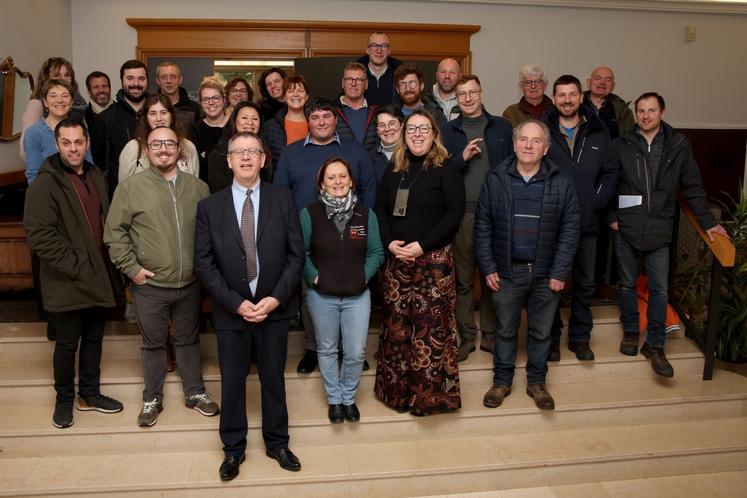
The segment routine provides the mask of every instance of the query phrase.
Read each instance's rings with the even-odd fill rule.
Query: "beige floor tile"
[[[195,455],[191,452],[174,453],[158,453],[123,455],[117,463],[112,473],[107,479],[103,479],[95,484],[100,485],[123,485],[135,482],[141,484],[158,484],[181,483],[187,482]]]
[[[41,458],[2,458],[0,461],[0,490],[5,490],[9,491],[17,489],[21,487],[38,463]]]
[[[696,476],[706,487],[713,491],[714,494],[720,498],[744,498],[747,493],[747,471],[739,472],[726,472],[707,474],[700,474]]]
[[[610,496],[599,483],[580,483],[582,484],[560,485],[551,486],[550,488],[557,498],[610,498]]]
[[[83,486],[94,485],[99,482],[108,482],[113,477],[117,464],[122,457],[116,455],[99,455],[95,456],[83,456],[61,457],[40,458],[38,463],[23,484],[23,489],[72,489]]]
[[[646,479],[631,479],[633,480],[610,481],[600,483],[603,489],[608,493],[611,498],[673,498],[674,495],[669,495],[665,497],[660,495],[659,492],[650,480]]]
[[[653,478],[649,479],[654,488],[663,496],[675,496],[678,498],[701,498],[710,496],[712,491],[702,480],[695,476],[682,475],[680,476],[672,476]],[[745,494],[747,494],[747,489],[745,489]]]
[[[556,498],[556,496],[549,487],[534,487],[532,488],[525,488],[500,491],[500,498]]]

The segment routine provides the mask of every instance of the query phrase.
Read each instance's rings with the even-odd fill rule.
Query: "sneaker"
[[[623,338],[620,344],[619,349],[620,353],[630,356],[637,356],[638,352],[639,337],[637,333],[633,332],[624,332]]]
[[[116,413],[123,410],[123,404],[116,400],[98,393],[96,396],[85,398],[79,395],[77,409],[81,411],[98,411],[104,413]]]
[[[155,398],[151,401],[143,402],[143,407],[138,417],[138,425],[141,427],[150,427],[156,424],[158,415],[163,409],[162,402]]]
[[[505,398],[510,395],[511,391],[511,386],[507,385],[498,385],[494,384],[486,393],[483,400],[483,405],[489,408],[496,408],[500,406]]]
[[[674,371],[672,366],[668,361],[665,355],[663,348],[654,347],[650,346],[648,342],[644,342],[644,343],[640,350],[643,355],[644,356],[651,361],[651,366],[655,373],[661,376],[670,378],[674,376]]]
[[[206,393],[200,393],[187,397],[185,400],[185,406],[194,409],[205,416],[211,417],[219,414],[220,410],[217,403],[209,398]]]
[[[53,425],[58,428],[63,429],[72,426],[74,422],[73,417],[73,401],[60,402],[58,401],[55,405],[55,409],[53,415]]]
[[[551,343],[547,361],[555,362],[560,361],[561,356],[560,355],[560,345],[559,340],[551,340]]]
[[[574,342],[569,342],[569,350],[575,353],[578,360],[583,361],[590,361],[595,359],[595,355],[589,346],[589,342],[584,341]]]
[[[462,362],[469,358],[470,353],[475,351],[476,349],[474,340],[463,340],[458,348],[457,357],[457,362]]]
[[[554,410],[555,406],[554,400],[548,391],[545,384],[529,384],[526,389],[526,394],[533,398],[536,406],[542,410]]]

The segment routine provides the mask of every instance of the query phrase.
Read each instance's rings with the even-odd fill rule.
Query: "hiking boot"
[[[507,385],[499,385],[495,384],[485,393],[483,401],[483,405],[489,408],[496,408],[500,406],[506,397],[510,395],[511,391],[511,386]]]
[[[98,411],[104,413],[116,413],[123,410],[123,404],[115,399],[105,396],[99,393],[97,395],[85,398],[81,396],[78,397],[78,402],[77,409],[80,411]]]
[[[73,425],[73,401],[57,402],[55,405],[55,409],[53,415],[53,425],[56,427],[61,429],[69,427]]]
[[[569,342],[569,350],[575,353],[578,360],[583,361],[590,361],[595,359],[595,355],[589,346],[589,342],[580,341],[578,342]]]
[[[550,348],[547,361],[557,362],[561,359],[560,352],[560,345],[559,340],[552,339],[551,342]]]
[[[193,409],[205,416],[211,417],[219,414],[220,410],[216,402],[210,399],[206,393],[199,393],[185,398],[185,406]]]
[[[474,352],[476,349],[474,340],[463,340],[458,348],[457,357],[457,361],[460,362],[467,360],[471,352]]]
[[[152,401],[144,402],[142,410],[138,417],[138,425],[141,427],[150,427],[156,424],[158,415],[163,409],[162,402],[154,398]]]
[[[554,410],[555,406],[554,400],[548,391],[545,384],[529,384],[526,389],[526,394],[533,398],[536,406],[542,410]]]
[[[650,346],[648,342],[644,342],[644,344],[641,348],[641,352],[645,357],[651,361],[651,366],[655,373],[661,376],[669,378],[674,377],[674,371],[672,366],[668,361],[665,355],[663,348],[654,347]]]
[[[620,353],[630,356],[637,356],[638,352],[639,337],[637,333],[631,332],[624,332],[623,338],[621,341],[619,348]]]

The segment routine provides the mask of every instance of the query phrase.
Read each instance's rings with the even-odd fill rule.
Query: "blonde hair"
[[[218,91],[223,99],[225,100],[226,96],[225,91],[226,82],[221,78],[217,76],[206,76],[202,81],[200,85],[198,95],[200,99],[202,96],[202,91],[206,88],[210,88]]]
[[[411,119],[416,116],[422,116],[428,118],[434,138],[433,143],[430,149],[427,153],[422,167],[426,169],[431,166],[436,167],[441,167],[446,159],[450,157],[449,153],[442,143],[440,135],[440,130],[435,119],[428,111],[421,109],[417,109],[410,114],[404,121],[402,125],[403,130],[398,139],[392,158],[394,166],[392,170],[396,173],[408,171],[410,162],[407,154],[408,150],[405,139],[406,133],[406,126]]]

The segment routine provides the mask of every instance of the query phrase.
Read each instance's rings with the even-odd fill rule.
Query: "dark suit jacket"
[[[195,242],[195,272],[215,300],[213,320],[216,329],[231,330],[244,329],[247,323],[236,312],[244,298],[255,303],[267,296],[273,296],[281,303],[268,317],[268,321],[292,318],[297,314],[298,302],[295,296],[304,261],[304,248],[297,213],[291,192],[263,181],[260,185],[260,202],[256,235],[259,272],[256,295],[252,296],[247,280],[245,265],[245,254],[239,226],[236,217],[230,185],[198,203]]]

